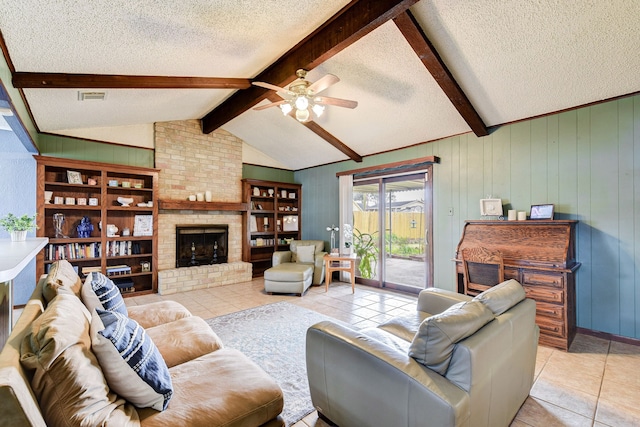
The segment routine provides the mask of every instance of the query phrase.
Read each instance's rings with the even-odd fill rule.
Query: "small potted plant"
[[[31,217],[26,214],[20,217],[15,216],[11,212],[4,217],[0,219],[0,224],[6,231],[10,233],[11,239],[13,241],[25,241],[27,232],[38,228],[36,221],[36,214]]]
[[[359,269],[361,277],[368,279],[375,277],[376,273],[378,251],[377,242],[374,236],[377,232],[371,233],[361,233],[358,229],[354,228],[353,231],[353,248],[354,252],[358,258],[357,268]]]

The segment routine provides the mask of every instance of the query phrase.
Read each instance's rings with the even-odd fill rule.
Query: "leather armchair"
[[[273,266],[285,263],[297,262],[297,249],[301,246],[315,246],[314,256],[312,285],[321,285],[324,279],[324,266],[325,266],[323,258],[326,253],[324,249],[325,242],[321,240],[293,240],[290,244],[290,251],[277,251],[273,253],[272,262]]]
[[[471,335],[454,343],[448,366],[442,374],[426,366],[409,354],[415,343],[415,335],[421,331],[426,319],[471,299],[467,296],[439,289],[432,288],[420,292],[416,314],[395,318],[378,327],[357,331],[343,325],[328,321],[321,322],[308,329],[306,345],[307,371],[312,401],[321,417],[342,427],[357,426],[439,427],[448,426],[478,426],[485,427],[508,426],[527,397],[533,382],[539,330],[535,323],[535,301],[525,298],[523,289],[521,300],[499,315],[492,315],[491,320]]]

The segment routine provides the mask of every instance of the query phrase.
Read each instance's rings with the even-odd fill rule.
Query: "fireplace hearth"
[[[187,226],[176,226],[176,267],[192,267],[196,266],[227,263],[228,252],[228,225],[191,225]]]

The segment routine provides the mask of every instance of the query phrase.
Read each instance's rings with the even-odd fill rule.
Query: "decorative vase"
[[[11,240],[11,241],[18,242],[24,241],[26,240],[27,230],[23,230],[21,231],[14,231],[10,232]]]
[[[66,238],[66,237],[62,231],[62,229],[65,219],[64,214],[60,213],[55,213],[53,216],[53,221],[55,236],[55,238]]]

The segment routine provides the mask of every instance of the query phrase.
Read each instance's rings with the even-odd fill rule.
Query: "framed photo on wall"
[[[530,212],[530,220],[552,220],[554,215],[554,204],[542,204],[538,205],[532,205]]]

